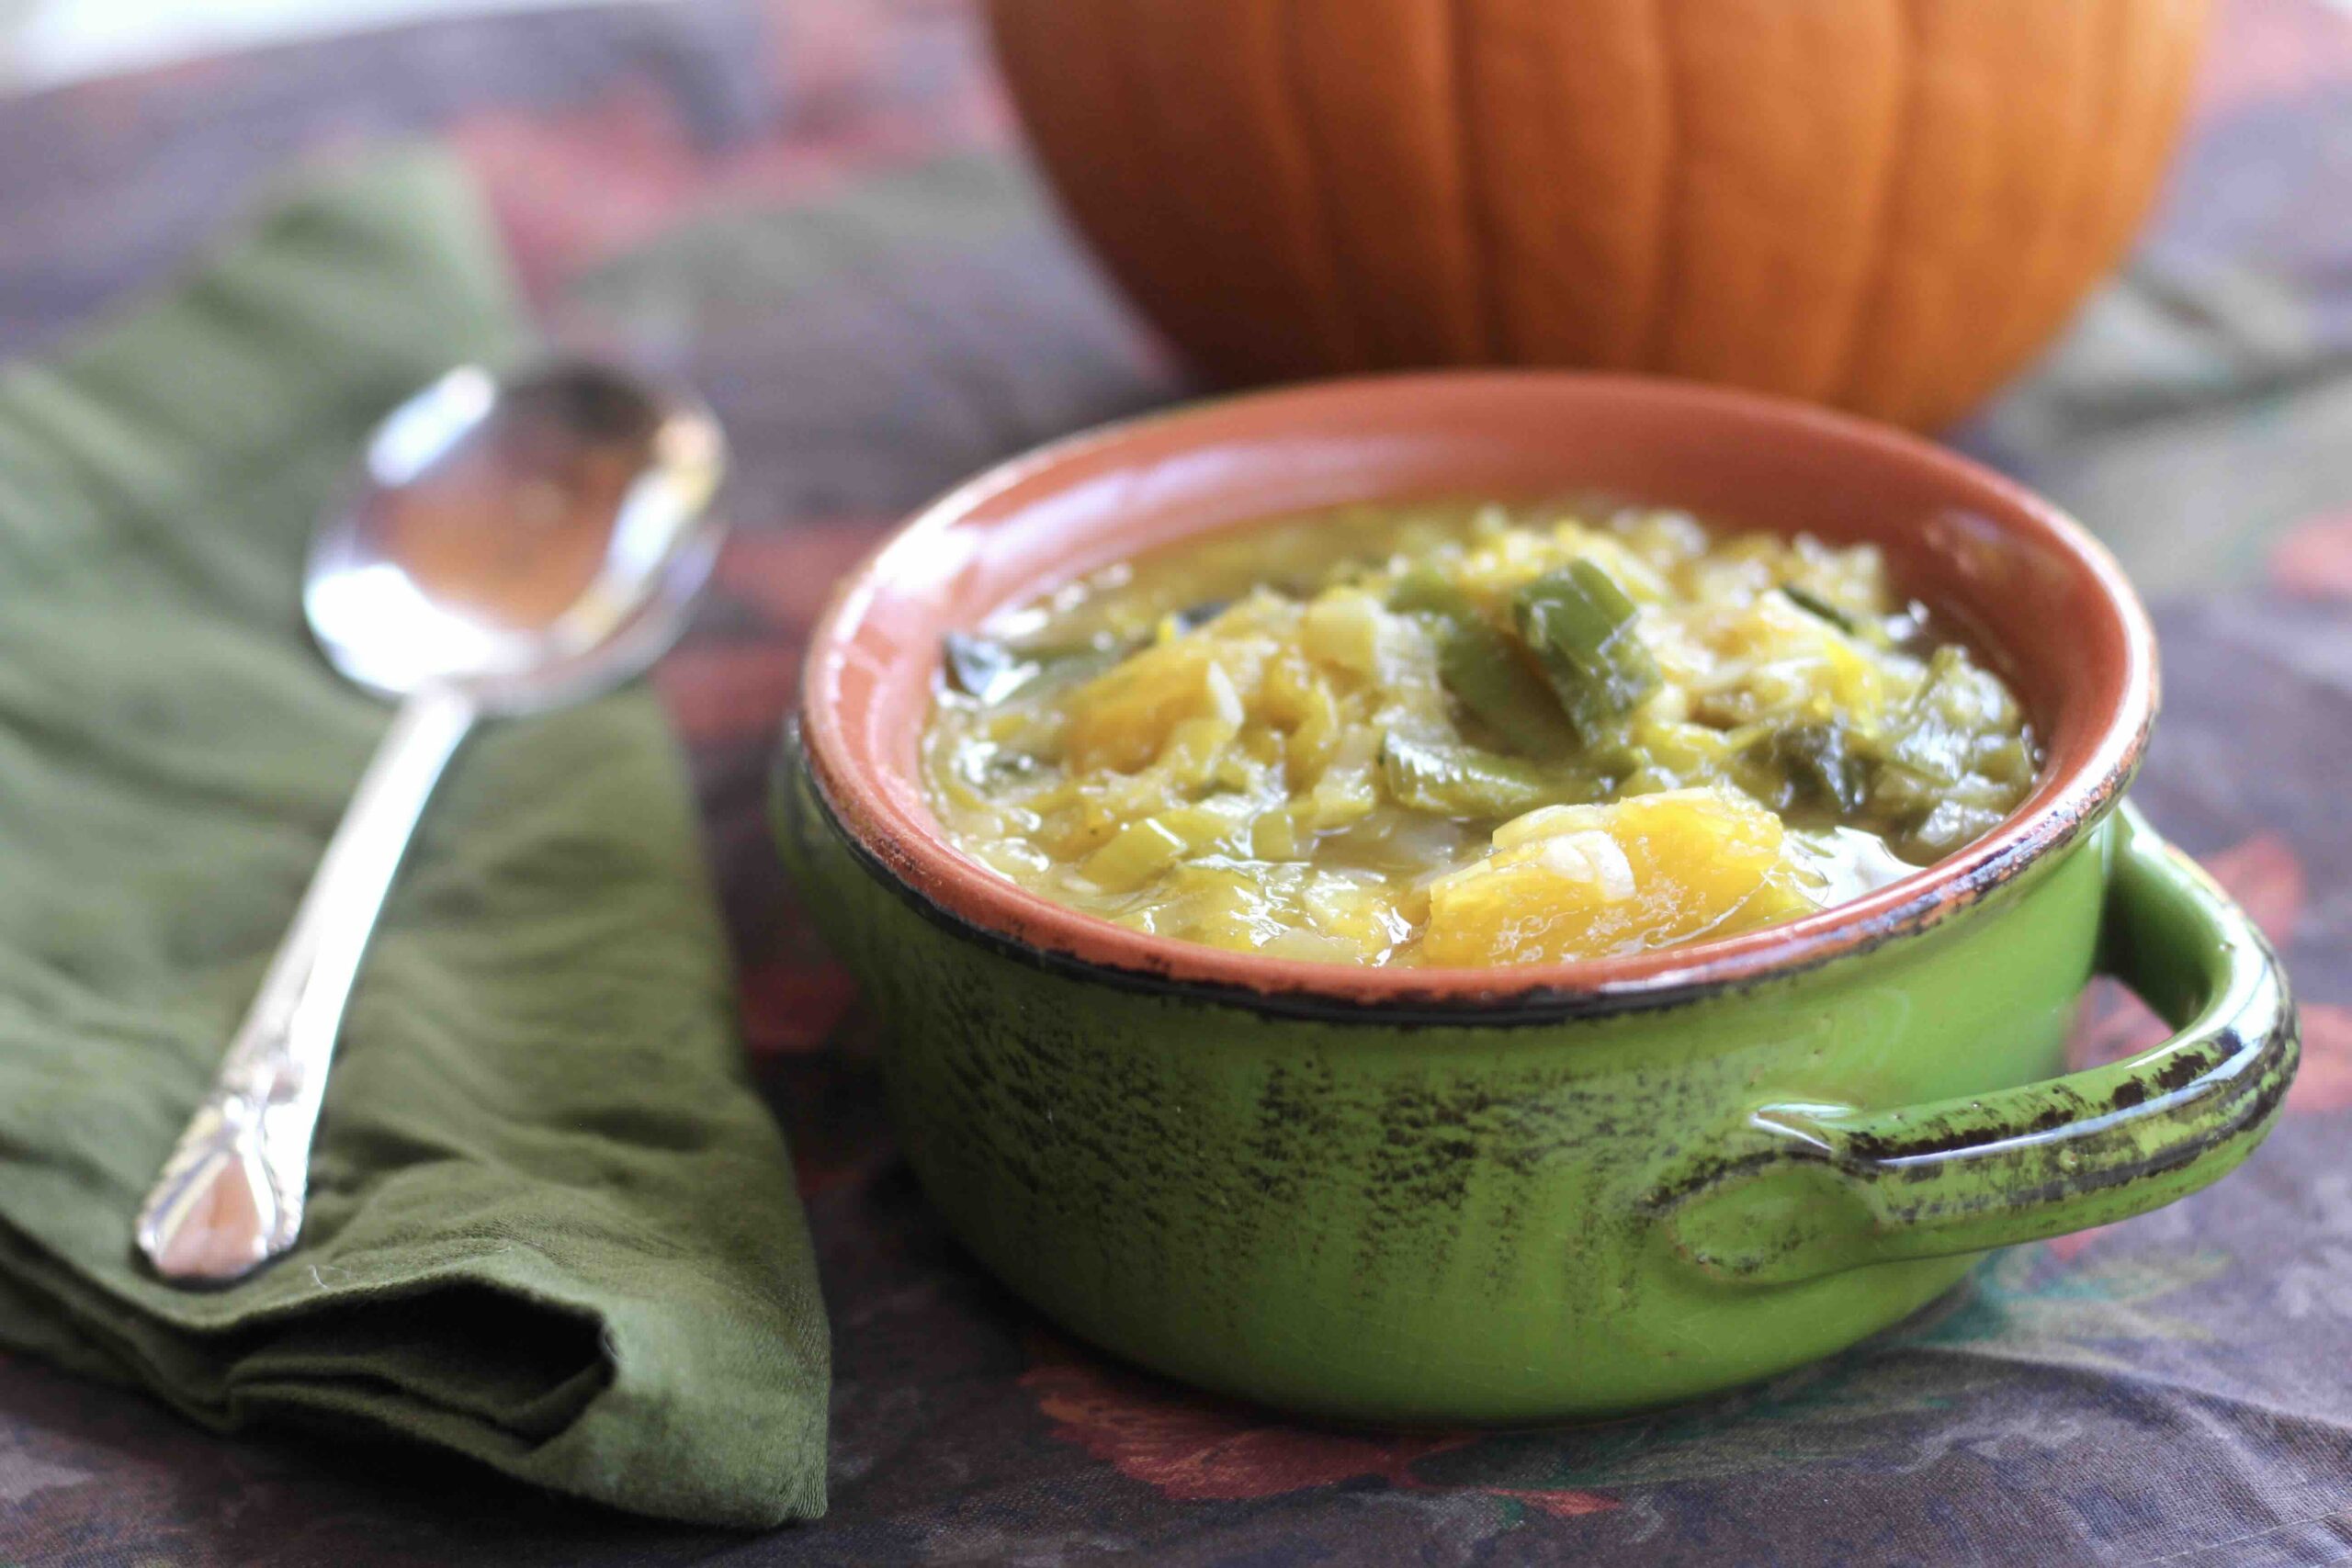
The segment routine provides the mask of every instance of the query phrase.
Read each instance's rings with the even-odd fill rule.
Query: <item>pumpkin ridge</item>
[[[1158,178],[1162,159],[1156,145],[1160,139],[1148,99],[1140,92],[1136,68],[1120,29],[1114,25],[1102,32],[1103,73],[1114,94],[1136,110],[1136,124],[1128,130],[1123,160]],[[1147,220],[1143,227],[1148,248],[1149,241],[1151,208],[1139,209]],[[1157,181],[1147,176],[1147,186]]]
[[[1275,81],[1265,95],[1265,122],[1275,144],[1275,164],[1284,174],[1284,194],[1302,216],[1290,229],[1302,241],[1297,277],[1309,297],[1300,306],[1332,364],[1343,369],[1362,369],[1365,354],[1339,288],[1339,239],[1315,173],[1315,156],[1301,121],[1288,70],[1277,62]],[[1278,59],[1289,59],[1289,51],[1283,44],[1290,0],[1252,0],[1268,37],[1274,40]]]
[[[1897,185],[1915,130],[1920,100],[1917,77],[1924,58],[1916,0],[1894,0],[1894,10],[1898,20],[1896,53],[1904,67],[1896,90],[1899,96],[1880,180],[1876,211],[1872,218],[1867,253],[1856,274],[1857,283],[1843,344],[1820,392],[1825,400],[1839,406],[1852,406],[1858,401],[1862,352],[1876,317],[1880,293],[1878,275],[1892,249],[1897,207]]]
[[[1663,154],[1659,160],[1661,189],[1655,207],[1657,233],[1650,252],[1657,280],[1653,286],[1638,363],[1644,368],[1669,372],[1674,368],[1665,363],[1681,270],[1678,188],[1682,184],[1678,163],[1687,132],[1681,118],[1681,96],[1677,79],[1677,50],[1665,0],[1651,0],[1648,8],[1657,35],[1662,67],[1659,79],[1662,103]]]
[[[1505,327],[1493,220],[1487,188],[1477,174],[1488,162],[1476,155],[1473,141],[1479,119],[1469,77],[1470,0],[1434,0],[1446,16],[1448,91],[1452,105],[1453,141],[1457,184],[1462,194],[1463,225],[1468,254],[1468,274],[1474,293],[1471,303],[1480,362],[1511,357]]]
[[[2134,121],[2136,102],[2151,95],[2135,83],[2135,73],[2124,68],[2111,73],[2108,85],[2109,99],[2100,130],[2100,177],[2093,182],[2091,198],[2077,218],[2084,246],[2104,252],[2109,231],[2119,213],[2132,206],[2124,188],[2133,173],[2132,155],[2121,136]]]
[[[1273,0],[1283,94],[1306,175],[1306,188],[1313,193],[1315,225],[1329,264],[1326,272],[1334,294],[1332,321],[1347,337],[1348,368],[1374,368],[1378,359],[1374,325],[1359,310],[1360,288],[1340,237],[1340,222],[1333,206],[1333,172],[1315,124],[1302,64],[1305,55],[1302,24],[1295,0]]]
[[[1657,118],[1657,143],[1648,150],[1657,170],[1650,189],[1650,214],[1644,227],[1645,242],[1631,280],[1639,290],[1638,317],[1611,329],[1605,301],[1592,300],[1589,308],[1603,320],[1600,326],[1591,329],[1600,341],[1599,363],[1611,368],[1651,369],[1651,362],[1644,357],[1648,339],[1664,336],[1665,327],[1653,321],[1654,311],[1663,309],[1664,283],[1659,269],[1659,257],[1668,238],[1674,146],[1673,95],[1661,84],[1671,64],[1663,49],[1669,37],[1656,0],[1632,0],[1648,14],[1647,31],[1657,51],[1653,73],[1660,83],[1650,92]],[[1553,113],[1554,135],[1560,136],[1559,124],[1574,115],[1574,107],[1559,99]],[[1567,35],[1564,32],[1554,35],[1554,49],[1561,48]],[[1620,0],[1611,9],[1623,12],[1633,8]]]
[[[1318,280],[1329,295],[1325,310],[1310,311],[1338,368],[1361,369],[1369,364],[1360,324],[1352,315],[1335,219],[1331,210],[1327,180],[1320,177],[1314,138],[1305,120],[1297,67],[1296,13],[1290,0],[1263,0],[1279,58],[1277,89],[1272,96],[1275,121],[1301,174],[1308,221],[1304,225],[1319,254],[1320,265],[1311,267],[1306,281],[1311,290]]]
[[[2113,138],[2128,151],[2121,162],[2123,175],[2108,191],[2109,206],[2095,245],[2102,265],[2110,263],[2134,232],[2154,201],[2173,145],[2177,141],[2197,58],[2195,44],[2210,27],[2211,0],[2178,0],[2178,9],[2192,18],[2185,27],[2165,36],[2173,47],[2162,49],[2154,72],[2157,85],[2143,98],[2138,121],[2157,128],[2152,133],[2131,120],[2132,134]],[[2137,149],[2137,158],[2127,150]]]
[[[2045,176],[2065,173],[2053,164],[2047,149],[2069,142],[2057,114],[2064,102],[2048,68],[2037,68],[2030,85],[2002,94],[2002,110],[1995,118],[1995,134],[2003,141],[2031,149],[2033,156],[1997,159],[2003,178],[1988,186],[1982,236],[1973,246],[1981,266],[1994,269],[1996,256],[2006,260],[2008,288],[1985,301],[1981,321],[1952,331],[1946,345],[1960,382],[1990,387],[2012,366],[2007,333],[2012,317],[2041,310],[2044,290],[2032,263],[2037,242],[2048,236],[2047,219],[2040,230],[2030,230],[2035,203],[2047,203],[2049,211],[2063,209],[2063,186]],[[2035,36],[2064,26],[2052,17],[2081,20],[2087,14],[2081,3],[2064,7],[2030,6]],[[2003,51],[1997,32],[1985,41],[1984,77],[2007,82],[1998,62]],[[2043,39],[2039,52],[2045,62],[2065,59],[2066,35],[2057,30]],[[1924,422],[1941,414],[1927,390],[1913,392],[1913,416]],[[2062,66],[2056,79],[2080,72]],[[2051,312],[2051,326],[2057,326],[2061,312]],[[2011,48],[2021,40],[2008,37]]]
[[[2086,119],[2095,129],[2078,132],[2065,148],[2072,161],[2067,194],[2077,199],[2054,201],[2048,220],[2021,251],[2016,273],[2018,286],[2002,302],[1984,338],[1991,344],[1990,362],[2004,366],[2028,353],[2034,333],[2034,318],[2041,315],[2046,297],[2071,294],[2065,284],[2065,214],[2074,209],[2097,162],[2096,154],[2109,140],[2108,122],[2121,94],[2114,91],[2114,73],[2102,72],[2092,85],[2103,99]],[[2103,13],[2109,26],[2091,25],[2098,36],[2090,47],[2095,57],[2128,38],[2125,9],[2114,0],[2103,0]]]
[[[1543,135],[1547,144],[1555,147],[1566,144],[1568,139],[1564,122],[1566,116],[1573,112],[1564,95],[1553,95],[1545,100],[1542,113]],[[1611,362],[1611,345],[1600,335],[1602,329],[1595,328],[1586,341],[1599,340],[1600,351],[1597,356],[1603,364]],[[1551,36],[1544,39],[1544,52],[1547,58],[1557,46]],[[1567,313],[1569,321],[1579,323],[1577,306],[1571,301]],[[1513,310],[1514,336],[1522,336],[1516,321],[1519,312]],[[1535,335],[1541,338],[1540,329]]]

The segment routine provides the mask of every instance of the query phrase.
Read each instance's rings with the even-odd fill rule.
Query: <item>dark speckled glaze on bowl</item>
[[[2099,1224],[2169,1202],[2233,1169],[2267,1132],[2297,1059],[2292,1008],[2274,956],[2240,911],[2120,803],[2155,710],[2148,622],[2111,560],[2075,525],[2007,481],[1927,445],[1854,421],[1741,394],[1631,378],[1527,373],[1353,381],[1226,400],[1082,436],[1000,467],[920,514],[845,581],[817,633],[775,780],[778,840],[828,932],[885,1019],[892,1112],[923,1185],[967,1246],[1011,1286],[1083,1337],[1191,1382],[1297,1409],[1377,1422],[1533,1421],[1589,1416],[1698,1395],[1821,1357],[1896,1320],[1953,1283],[1984,1249]],[[1281,962],[1152,939],[1034,897],[949,850],[922,798],[914,755],[944,631],[1144,547],[1204,529],[1348,500],[1598,491],[1680,505],[1738,523],[1878,542],[1905,585],[1980,628],[2030,705],[2052,754],[2033,795],[1987,840],[1857,903],[1748,936],[1610,961],[1503,970],[1383,970]],[[2082,989],[2098,969],[2129,980],[2180,1032],[2131,1061],[2065,1074],[2061,1049]]]

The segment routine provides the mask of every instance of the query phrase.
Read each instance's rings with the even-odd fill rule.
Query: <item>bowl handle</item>
[[[2299,1061],[2296,1013],[2277,955],[2241,908],[2127,804],[2118,812],[2102,929],[2101,969],[2125,981],[2179,1031],[2165,1043],[2123,1061],[1964,1099],[1881,1111],[1781,1103],[1762,1107],[1707,1160],[1652,1199],[1677,1251],[1705,1272],[1726,1280],[1772,1282],[1802,1280],[1870,1263],[1962,1254],[2074,1232],[2149,1211],[2205,1187],[2243,1162],[2271,1127]]]

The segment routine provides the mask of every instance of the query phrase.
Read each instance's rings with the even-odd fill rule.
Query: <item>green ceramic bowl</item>
[[[2297,1062],[2293,1011],[2275,957],[2241,911],[2120,802],[2156,708],[2151,627],[2114,562],[2076,525],[1997,476],[1906,436],[1792,405],[1664,382],[1550,374],[1423,377],[1341,383],[1216,402],[1051,446],[970,482],[914,519],[844,581],[808,649],[800,722],[785,742],[775,793],[777,834],[814,909],[886,1022],[888,1094],[910,1160],[958,1236],[1007,1284],[1076,1335],[1181,1379],[1280,1405],[1370,1422],[1523,1422],[1593,1416],[1718,1391],[1826,1355],[1899,1319],[1957,1281],[1983,1250],[2101,1224],[2176,1201],[2233,1168],[2267,1132]],[[2011,821],[1958,855],[1854,904],[1752,935],[1623,959],[1542,968],[1390,971],[1275,961],[1152,939],[1034,898],[949,850],[922,798],[915,759],[944,633],[1053,584],[1182,535],[1315,505],[1364,499],[1581,490],[1674,502],[1724,520],[1878,543],[1910,590],[1974,624],[2024,694],[2052,750],[2044,778]],[[2129,1061],[2065,1072],[2062,1045],[2095,972],[2119,975],[2178,1028],[2174,1039]]]

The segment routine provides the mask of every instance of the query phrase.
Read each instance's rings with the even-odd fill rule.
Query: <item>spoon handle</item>
[[[301,1225],[310,1152],[340,1022],[358,966],[398,865],[436,781],[478,714],[472,698],[437,687],[407,697],[370,761],[209,1092],[190,1121],[137,1218],[136,1244],[159,1276],[180,1283],[227,1282],[292,1247]]]

